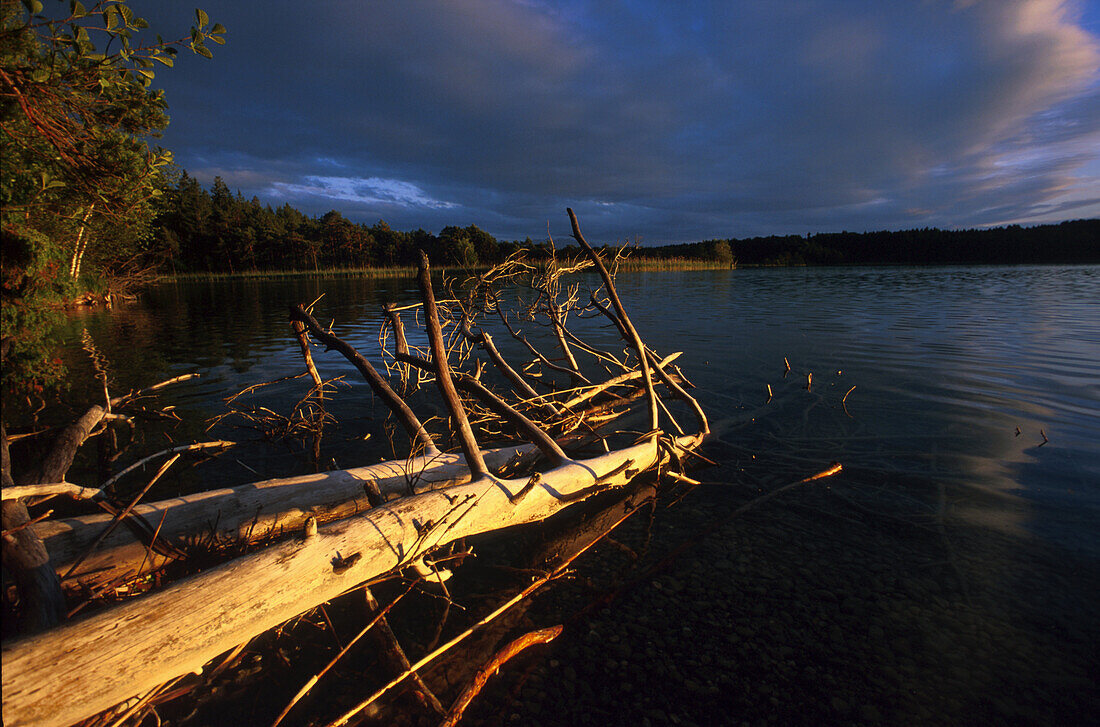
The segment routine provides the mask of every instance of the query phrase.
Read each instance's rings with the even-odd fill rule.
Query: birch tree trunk
[[[70,263],[70,278],[76,280],[79,276],[83,257],[88,241],[87,222],[94,210],[95,204],[92,202],[82,218],[74,247],[74,251]]]

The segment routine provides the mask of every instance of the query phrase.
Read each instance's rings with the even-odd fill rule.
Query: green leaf
[[[23,0],[23,3],[27,10],[32,15],[37,15],[43,13],[43,3],[39,0]]]
[[[140,29],[145,29],[149,27],[148,22],[144,18],[138,17],[133,21],[133,27]]]
[[[41,188],[43,191],[48,189],[62,187],[66,186],[64,182],[54,179],[46,172],[40,172]]]
[[[50,75],[49,70],[42,68],[38,68],[33,71],[31,75],[32,82],[43,83],[49,79]]]
[[[226,28],[220,23],[215,23],[211,29],[209,33],[216,34],[223,34],[227,32]]]
[[[204,46],[199,45],[194,48],[195,52],[200,55],[209,59],[213,59],[213,53]]]
[[[104,19],[107,30],[113,30],[118,24],[118,13],[117,8],[113,5],[107,7],[104,13]]]
[[[153,60],[157,61],[163,64],[168,67],[171,67],[175,64],[171,57],[162,56],[158,55],[153,57]]]
[[[211,35],[208,36],[210,40],[218,44],[223,45],[226,43],[225,39],[220,36]]]
[[[77,18],[81,18],[87,16],[87,12],[83,4],[76,0],[70,3],[71,10],[71,14]]]
[[[206,12],[201,9],[196,8],[195,13],[198,24],[200,28],[206,26],[209,22],[209,18]]]

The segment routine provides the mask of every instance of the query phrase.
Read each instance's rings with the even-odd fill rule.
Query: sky
[[[156,85],[165,90],[171,122],[160,143],[175,152],[177,163],[206,185],[220,175],[231,188],[275,207],[287,203],[313,216],[335,209],[356,222],[384,221],[401,230],[475,224],[502,240],[569,236],[565,207],[573,207],[590,242],[660,244],[758,235],[1040,223],[1100,216],[1100,0],[784,0],[549,2],[526,0],[356,1],[209,0],[201,7],[228,29],[225,46],[212,45],[213,61],[182,53],[174,68],[159,70]],[[182,37],[194,21],[193,7],[175,0],[132,0],[131,5],[165,38]]]

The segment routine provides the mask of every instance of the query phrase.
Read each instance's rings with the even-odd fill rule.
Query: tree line
[[[151,227],[160,245],[165,271],[179,273],[204,272],[230,273],[272,270],[315,270],[339,268],[367,268],[415,266],[419,250],[424,250],[438,264],[470,267],[497,263],[525,244],[535,248],[534,242],[502,242],[475,225],[445,227],[437,235],[424,230],[397,231],[381,220],[371,225],[352,222],[335,209],[319,217],[309,217],[288,204],[273,208],[254,197],[246,200],[239,191],[234,195],[219,176],[208,191],[185,172],[180,172],[158,200],[159,211]]]
[[[372,224],[350,222],[337,209],[312,218],[286,203],[276,208],[232,192],[221,178],[216,178],[208,192],[197,180],[182,171],[158,199],[159,212],[153,225],[168,272],[232,272],[414,266],[419,249],[440,265],[470,267],[496,264],[521,248],[536,260],[549,254],[549,244],[526,240],[500,240],[475,225],[445,227],[437,235],[423,229],[397,231],[381,220]],[[1100,262],[1100,220],[1092,219],[1029,227],[1017,225],[989,229],[945,230],[933,228],[859,233],[849,232],[723,239],[659,246],[633,246],[630,257],[641,260],[702,262],[717,265],[794,265],[1004,263]],[[573,258],[581,253],[575,244],[557,248],[559,253]]]
[[[1100,263],[1100,219],[1086,219],[1028,227],[1014,225],[992,228],[952,230],[927,228],[896,231],[848,232],[710,240],[705,242],[666,246],[645,251],[645,255],[655,257],[705,258],[728,249],[731,256],[741,265],[841,265],[864,264],[910,265],[983,264]]]

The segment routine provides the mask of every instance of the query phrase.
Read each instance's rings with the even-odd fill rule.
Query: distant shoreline
[[[386,278],[415,275],[418,269],[413,266],[388,266],[384,267],[340,267],[313,269],[264,270],[227,272],[168,273],[158,276],[157,282],[187,282],[228,279],[240,280],[327,277],[347,277]],[[692,260],[669,260],[641,258],[627,260],[620,263],[619,270],[625,272],[700,270],[726,270],[737,266],[708,261]],[[433,270],[448,273],[462,272],[479,273],[491,269],[491,265],[479,265],[467,268],[456,266],[433,266]]]
[[[719,271],[743,269],[807,268],[882,268],[915,267],[939,268],[948,267],[1000,267],[1082,265],[1099,265],[1099,260],[1054,260],[1034,262],[994,261],[936,261],[924,263],[872,262],[818,263],[797,262],[775,263],[726,264],[694,260],[669,260],[641,258],[620,265],[619,272],[643,272]],[[386,279],[416,275],[417,268],[410,266],[389,267],[331,268],[296,270],[276,270],[224,272],[205,272],[164,274],[157,277],[156,283],[197,282],[227,280],[264,280],[353,277]],[[468,268],[441,266],[434,269],[444,274],[453,274],[457,272],[480,273],[491,268],[487,265]]]
[[[424,229],[398,231],[380,219],[373,224],[351,221],[335,210],[313,218],[286,204],[276,209],[231,193],[220,178],[209,192],[185,173],[165,197],[166,206],[149,231],[160,243],[162,266],[169,279],[189,280],[323,275],[396,276],[414,270],[421,251],[426,251],[436,268],[481,270],[522,251],[535,263],[554,255],[569,260],[583,253],[570,237],[562,240],[502,240],[473,223],[465,227],[447,226],[434,233]],[[648,245],[630,244],[623,270],[697,270],[757,266],[1100,263],[1100,219],[1093,218],[1023,227],[1019,225],[977,229],[940,229],[934,227],[893,231],[835,232],[758,236],[745,238],[726,236],[692,242]],[[610,256],[618,246],[597,243]]]

